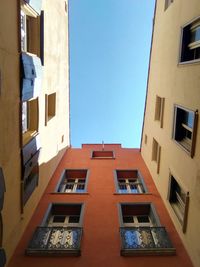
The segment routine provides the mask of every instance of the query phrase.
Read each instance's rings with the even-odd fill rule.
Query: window
[[[81,226],[81,214],[82,204],[52,204],[52,206],[49,213],[47,218],[44,223],[44,225],[54,227],[58,227],[77,226]]]
[[[166,10],[169,6],[172,2],[173,4],[173,0],[165,0],[165,6],[164,10]]]
[[[147,191],[142,178],[138,170],[116,170],[115,176],[116,180],[117,187],[116,188],[118,193],[124,193],[133,194],[144,193]]]
[[[32,99],[28,101],[23,101],[22,104],[22,127],[23,141],[23,145],[27,144],[38,132],[38,98],[34,99]]]
[[[167,233],[164,227],[160,226],[160,222],[153,205],[150,203],[124,203],[119,205],[119,209],[121,225],[120,229],[121,243],[121,255],[125,256],[136,255],[142,255],[146,254],[160,255],[164,254],[173,255],[175,252]]]
[[[133,204],[130,203],[126,204],[121,204],[121,222],[122,226],[137,226],[135,227],[144,226],[159,226],[160,224],[158,217],[152,204],[148,203],[141,203]]]
[[[168,197],[170,203],[180,223],[181,223],[183,232],[185,232],[186,231],[187,217],[189,201],[189,192],[185,192],[178,183],[174,177],[170,174],[169,186],[169,190]]]
[[[60,203],[52,203],[49,207],[41,226],[37,227],[34,233],[31,241],[26,251],[27,255],[66,255],[79,256],[81,253],[80,248],[81,244],[82,230],[83,208],[83,204],[75,203],[66,204]]]
[[[41,10],[37,10],[37,11],[24,1],[22,1],[21,8],[21,14],[20,12],[21,20],[21,51],[24,52],[28,52],[36,55],[40,58],[42,54],[43,56],[43,33],[44,35],[43,29],[44,25],[43,24],[43,11],[41,15],[42,16],[37,16],[40,15]],[[41,1],[37,1],[38,3]]]
[[[57,187],[56,188],[56,192],[63,193],[85,193],[87,184],[88,172],[87,170],[65,170],[62,175]]]
[[[152,161],[156,162],[157,166],[157,173],[159,173],[160,169],[160,160],[161,152],[161,148],[157,141],[153,138],[152,149]]]
[[[162,98],[158,96],[156,96],[155,112],[155,120],[160,122],[160,127],[163,128],[163,124],[164,108],[165,98]]]
[[[56,93],[54,93],[47,95],[46,93],[45,98],[46,106],[46,110],[45,114],[46,113],[45,123],[47,126],[47,122],[53,118],[56,114]]]
[[[200,19],[198,18],[191,23],[182,28],[182,40],[181,49],[180,62],[184,62],[198,60],[200,57]]]
[[[191,158],[192,157],[194,156],[195,144],[197,127],[198,113],[198,111],[195,112],[185,108],[175,105],[174,110],[174,120],[173,135],[173,139],[190,154]]]
[[[92,158],[95,159],[107,159],[111,158],[109,159],[114,159],[114,155],[113,151],[107,151],[104,150],[100,151],[93,151],[92,154]]]

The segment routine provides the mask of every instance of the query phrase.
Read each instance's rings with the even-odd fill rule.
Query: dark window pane
[[[150,223],[149,216],[145,215],[143,216],[137,216],[138,222],[141,223],[149,223],[149,221]]]
[[[69,219],[69,221],[67,222],[72,223],[79,223],[79,216],[70,216]]]
[[[53,218],[53,222],[58,223],[64,223],[65,219],[65,216],[54,216]]]
[[[67,179],[67,183],[75,183],[75,179]]]
[[[126,223],[133,223],[134,221],[133,216],[123,216],[123,222]]]

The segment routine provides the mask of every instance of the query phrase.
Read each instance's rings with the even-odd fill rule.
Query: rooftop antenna
[[[102,141],[102,151],[104,151],[104,141]]]

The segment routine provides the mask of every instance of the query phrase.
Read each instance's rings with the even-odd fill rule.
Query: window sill
[[[99,160],[97,159],[104,160],[108,160],[106,159],[110,160],[114,160],[117,158],[113,157],[91,157],[92,160]]]
[[[148,192],[146,193],[122,193],[116,192],[112,194],[115,195],[151,195],[153,194]]]
[[[196,64],[196,65],[200,64],[200,59],[194,59],[194,60],[179,62],[178,63],[178,67],[184,66],[187,65],[192,65]]]
[[[191,155],[191,151],[187,150],[181,143],[181,141],[179,142],[174,139],[171,140],[175,141],[173,142],[179,146],[177,147],[180,147],[183,151],[187,152],[185,153],[189,155],[187,156],[191,156],[189,157],[193,158]]]
[[[73,194],[78,195],[89,195],[89,193],[87,192],[79,193],[81,192],[50,192],[50,194],[54,194],[52,195],[56,194],[63,195],[75,195]]]

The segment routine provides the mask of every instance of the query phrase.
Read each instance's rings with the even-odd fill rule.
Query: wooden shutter
[[[30,142],[23,147],[22,152],[22,160],[23,164],[27,164],[25,163],[30,160],[30,159],[40,148],[40,144],[39,135],[37,135],[37,136],[33,138]]]
[[[40,22],[40,57],[42,65],[44,65],[44,11],[41,11]]]
[[[25,180],[30,174],[32,170],[38,163],[38,162],[40,151],[39,149],[29,160],[23,167],[24,167],[23,174],[23,180]]]
[[[5,181],[2,168],[0,168],[0,212],[3,208],[4,198],[4,192],[6,191],[5,186]]]
[[[34,9],[37,13],[39,16],[41,12],[42,0],[25,0],[25,2],[29,4],[33,10]]]
[[[31,140],[28,144],[23,147],[22,151],[22,155],[23,173],[23,180],[25,180],[29,175],[34,167],[35,166],[39,163],[38,162],[40,151],[40,144],[39,135],[37,136]]]
[[[186,232],[187,222],[188,213],[189,205],[189,192],[187,192],[186,195],[185,202],[185,206],[183,220],[182,229],[184,234]]]
[[[22,72],[22,91],[21,93],[22,101],[26,101],[32,98],[38,97],[40,92],[41,86],[42,70],[41,61],[38,57],[34,55],[34,56],[24,53],[21,54]]]
[[[157,154],[158,152],[157,159],[157,174],[159,174],[160,170],[160,166],[161,152],[161,147],[159,144],[158,147]]]
[[[22,199],[23,206],[24,206],[34,191],[35,189],[38,185],[39,171],[39,169],[38,164],[35,169],[36,169],[33,175],[31,175],[31,177],[28,182],[29,183],[25,183],[25,181],[22,181],[22,190],[23,194]]]

